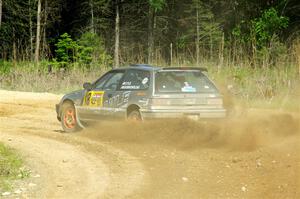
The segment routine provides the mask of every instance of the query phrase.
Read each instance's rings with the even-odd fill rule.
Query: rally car
[[[222,118],[226,116],[226,111],[223,106],[223,101],[222,96],[212,81],[208,78],[206,69],[195,67],[156,67],[149,65],[133,65],[114,69],[109,71],[103,75],[93,83],[84,83],[82,90],[77,91],[64,95],[60,102],[56,106],[57,118],[60,121],[65,132],[74,132],[84,127],[84,124],[93,121],[124,118],[131,120],[144,120],[156,118],[170,118],[187,117],[196,120],[203,118]]]

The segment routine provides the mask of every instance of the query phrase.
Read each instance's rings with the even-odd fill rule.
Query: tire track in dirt
[[[55,140],[40,138],[36,136],[29,136],[25,134],[21,136],[17,136],[10,133],[5,133],[1,132],[0,140],[4,141],[12,147],[20,151],[21,151],[27,162],[33,166],[40,173],[43,187],[40,187],[40,193],[36,196],[39,198],[65,198],[66,196],[69,198],[95,198],[104,194],[104,192],[110,182],[109,170],[105,164],[96,156],[81,151],[78,147],[71,145],[59,142]],[[8,143],[7,140],[11,140]]]

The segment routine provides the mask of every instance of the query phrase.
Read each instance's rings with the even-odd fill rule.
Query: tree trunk
[[[120,63],[119,62],[119,42],[120,26],[119,9],[119,3],[120,2],[116,1],[116,10],[115,27],[115,42],[114,59],[114,67],[119,67]]]
[[[200,57],[199,59],[200,54],[199,56],[200,51],[199,47],[200,43],[200,32],[199,17],[199,10],[197,5],[196,15],[197,19],[196,20],[197,25],[195,26],[197,26],[196,29],[196,43],[195,41],[196,45],[196,63],[198,67],[199,65]]]
[[[34,60],[33,59],[33,35],[32,24],[32,20],[31,5],[31,0],[29,0],[29,24],[30,40],[30,51],[29,55],[30,57],[30,61]]]
[[[218,73],[220,72],[223,66],[224,60],[224,43],[225,43],[224,39],[225,41],[224,36],[224,31],[222,34],[222,38],[219,51],[219,60],[218,69]]]
[[[210,51],[209,60],[210,62],[213,61],[213,42],[212,33],[210,30]]]
[[[153,61],[154,42],[154,24],[155,12],[153,7],[151,6],[149,6],[148,21],[148,62],[150,65]]]
[[[39,57],[40,43],[40,39],[41,35],[40,37],[41,29],[40,31],[41,27],[40,29],[41,25],[41,0],[38,0],[38,4],[37,17],[37,25],[36,40],[35,56],[35,63],[38,63],[39,61]]]
[[[13,44],[13,63],[15,66],[17,59],[17,55],[16,42],[14,37]]]
[[[90,0],[91,14],[91,32],[94,33],[95,33],[94,20],[94,5],[93,0]]]
[[[13,53],[12,51],[13,59],[13,64],[15,67],[17,58],[16,46],[16,42],[15,39],[16,41],[15,35],[15,31],[13,28]]]
[[[48,14],[47,10],[48,4],[47,0],[45,0],[44,3],[44,16],[43,29],[42,33],[43,32],[42,48],[42,55],[44,59],[46,57],[44,56],[48,53],[46,53],[47,49],[47,41],[46,36],[47,26]]]
[[[298,41],[298,43],[296,45],[296,53],[298,65],[298,74],[300,78],[300,41]]]
[[[173,61],[173,45],[171,42],[170,47],[170,64],[172,67]]]
[[[0,0],[0,26],[1,28],[2,18],[2,0]]]

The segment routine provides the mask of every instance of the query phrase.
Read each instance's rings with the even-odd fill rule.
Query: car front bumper
[[[202,110],[140,110],[143,119],[160,118],[180,118],[185,117],[190,118],[195,120],[209,118],[225,118],[226,116],[226,110],[224,109],[204,109]]]

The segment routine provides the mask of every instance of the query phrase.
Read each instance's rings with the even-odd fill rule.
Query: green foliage
[[[243,20],[233,28],[231,33],[235,39],[237,41],[241,43],[242,44],[246,44],[247,42],[251,42],[251,30],[252,24]]]
[[[232,35],[238,40],[243,43],[249,42],[253,42],[253,36],[255,37],[256,43],[260,48],[265,47],[270,44],[270,42],[274,36],[278,36],[281,30],[287,28],[289,23],[289,19],[288,18],[283,16],[279,16],[277,11],[274,7],[269,9],[265,10],[261,16],[254,19],[249,22],[247,22],[243,20],[232,29]]]
[[[182,36],[178,38],[176,42],[176,46],[180,49],[184,49],[186,46],[188,42],[188,36],[186,35],[182,35]]]
[[[72,40],[71,36],[67,33],[63,33],[65,34],[62,34],[55,45],[57,49],[55,50],[56,54],[57,61],[63,65],[73,62],[76,60],[76,55],[78,47],[77,43],[76,42]]]
[[[93,49],[94,48],[90,47],[79,46],[78,50],[79,52],[78,56],[79,60],[80,63],[85,64],[87,65],[91,63],[93,59],[92,55],[93,51]]]
[[[231,59],[238,61],[244,59],[263,59],[267,56],[271,59],[284,50],[282,43],[288,50],[291,46],[292,40],[300,35],[299,15],[300,11],[299,1],[295,0],[260,1],[238,0],[186,0],[182,1],[160,0],[122,0],[118,1],[106,0],[83,0],[79,1],[65,0],[55,0],[51,1],[42,1],[43,37],[41,41],[41,59],[54,59],[54,64],[59,67],[69,67],[73,66],[88,67],[105,63],[109,65],[113,54],[115,23],[115,16],[116,2],[120,9],[120,56],[122,64],[137,62],[145,62],[147,55],[149,44],[154,45],[153,62],[163,62],[169,64],[171,53],[169,53],[171,43],[174,50],[172,60],[179,60],[178,64],[185,62],[193,62],[197,53],[201,60],[215,60],[225,55],[224,60]],[[15,62],[32,60],[35,47],[36,30],[37,4],[35,0],[2,0],[3,4],[2,21],[0,31],[0,59],[7,61],[11,60]],[[101,37],[102,44],[96,45],[98,41],[87,44],[78,43],[82,40],[92,40],[85,37],[85,31],[90,31]],[[57,35],[63,34],[66,30],[70,35],[62,36],[60,44],[57,40]],[[8,67],[2,67],[1,71],[8,71]],[[276,45],[281,49],[275,49]],[[260,61],[254,60],[257,64]],[[57,42],[57,46],[52,47]],[[76,42],[79,46],[74,46]],[[99,50],[95,46],[100,46]],[[268,55],[270,51],[273,55]]]
[[[102,66],[109,66],[112,64],[112,60],[111,56],[108,55],[105,50],[103,41],[101,37],[96,34],[89,32],[85,32],[87,33],[82,34],[81,38],[77,41],[78,45],[78,59],[81,64],[90,65],[90,64],[94,64]]]
[[[4,190],[7,190],[11,188],[11,183],[10,181],[17,178],[20,173],[22,164],[23,164],[21,158],[12,150],[8,148],[1,143],[0,144],[0,192]]]
[[[55,51],[57,56],[53,60],[53,65],[61,67],[65,67],[71,64],[79,63],[79,65],[84,66],[90,67],[92,64],[97,65],[109,67],[112,63],[112,58],[106,53],[103,42],[100,36],[96,34],[89,32],[82,34],[80,39],[76,41],[72,40],[71,36],[66,33],[63,34],[55,45],[57,49]]]
[[[152,8],[154,8],[155,11],[158,12],[156,11],[161,11],[166,3],[166,1],[164,0],[149,0],[149,3]]]
[[[286,56],[287,58],[288,51],[287,47],[281,42],[280,42],[278,37],[275,34],[271,39],[269,43],[270,43],[270,45],[261,47],[257,52],[257,55],[258,61],[263,62],[264,62],[264,66],[276,66],[276,63],[279,62],[285,62]]]
[[[261,17],[258,18],[253,20],[253,29],[257,38],[258,45],[260,46],[264,46],[268,44],[273,36],[278,34],[280,30],[287,28],[289,23],[289,19],[288,18],[283,16],[279,16],[277,10],[273,9],[275,8],[271,8],[269,9],[264,11]]]
[[[279,61],[283,60],[287,54],[287,49],[285,45],[281,43],[279,39],[279,35],[280,31],[288,27],[289,21],[288,17],[279,16],[277,11],[273,8],[264,11],[261,17],[257,18],[252,21],[252,31],[256,39],[256,45],[258,48],[257,55],[258,61],[262,64],[264,68],[266,67],[273,66]]]
[[[237,26],[233,28],[232,33],[232,35],[236,37],[240,37],[242,35],[241,26],[239,23]]]
[[[31,173],[32,172],[28,169],[24,167],[23,167],[19,169],[19,173],[18,176],[20,179],[24,179],[30,177]]]
[[[184,53],[189,49],[196,50],[195,45],[199,45],[200,48],[206,46],[202,49],[200,56],[203,56],[203,54],[208,54],[210,59],[218,54],[212,52],[219,49],[219,45],[222,35],[222,31],[219,23],[215,21],[215,17],[213,13],[211,8],[206,4],[199,0],[194,0],[190,3],[181,2],[180,4],[181,10],[174,13],[176,15],[181,15],[182,17],[177,24],[173,24],[178,27],[171,33],[176,34],[175,44],[174,48],[178,49],[178,55],[183,57],[184,60],[186,56]],[[185,61],[191,61],[190,59]],[[199,39],[199,41],[196,40]]]
[[[11,72],[12,64],[11,62],[4,61],[0,60],[0,74],[9,74]]]
[[[285,60],[287,55],[288,50],[285,44],[280,41],[280,34],[282,30],[288,27],[289,23],[289,17],[280,16],[275,8],[271,7],[271,8],[264,10],[260,16],[248,21],[241,20],[241,22],[232,29],[232,35],[236,43],[240,48],[244,50],[244,56],[248,56],[252,63],[255,63],[255,66],[260,66],[264,68],[266,67],[275,66],[277,62],[281,62]]]

